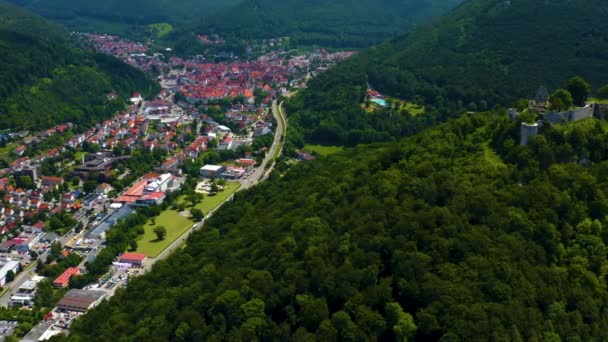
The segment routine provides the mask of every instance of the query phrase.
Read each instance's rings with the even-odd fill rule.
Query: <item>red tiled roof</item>
[[[124,253],[120,258],[121,261],[143,261],[146,257],[144,254],[134,253]]]
[[[116,198],[114,202],[121,203],[131,203],[136,201],[139,197],[140,196],[126,196],[122,195],[124,196],[118,196],[120,197]]]
[[[143,194],[145,187],[148,181],[144,179],[136,184],[125,192],[124,192],[123,196],[140,196]]]
[[[69,267],[71,268],[65,269],[67,270],[57,278],[54,280],[53,284],[56,285],[63,286],[67,284],[72,276],[77,275],[81,272],[80,271],[79,268],[73,267]]]
[[[165,194],[161,192],[154,192],[143,196],[141,199],[144,200],[156,200],[163,199],[165,196]]]

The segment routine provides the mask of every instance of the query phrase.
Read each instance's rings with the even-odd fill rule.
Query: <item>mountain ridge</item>
[[[482,111],[502,106],[513,106],[519,98],[532,98],[541,84],[553,89],[566,87],[568,78],[581,75],[597,89],[606,82],[608,55],[608,23],[603,20],[602,13],[608,13],[608,3],[595,0],[560,0],[548,2],[485,0],[469,0],[435,21],[409,34],[367,49],[312,81],[288,106],[297,147],[303,147],[305,142],[346,145],[395,139],[410,134],[414,127],[421,128],[467,111]],[[361,107],[365,101],[368,85],[387,96],[426,107],[426,115],[413,117],[412,113],[386,108],[370,113]]]
[[[291,36],[296,45],[316,45],[338,47],[366,47],[412,29],[417,25],[448,10],[460,2],[460,0],[441,1],[429,0],[421,1],[399,0],[367,1],[340,0],[329,2],[317,0],[312,1],[290,0],[277,3],[269,0],[245,0],[230,10],[213,17],[206,18],[198,30],[205,31],[214,31],[220,34],[246,39],[258,39]]]
[[[67,33],[60,27],[13,5],[0,1],[0,81],[0,124],[0,128],[25,129],[44,129],[70,120],[75,124],[94,125],[100,118],[106,118],[123,109],[130,93],[137,90],[152,96],[160,87],[141,72],[111,57],[80,50],[68,39]],[[109,92],[118,92],[119,100],[109,101],[106,97]]]

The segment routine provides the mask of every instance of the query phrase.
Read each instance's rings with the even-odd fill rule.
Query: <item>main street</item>
[[[43,253],[39,255],[37,259],[32,262],[26,269],[17,275],[13,281],[5,285],[7,290],[0,298],[0,307],[6,307],[12,295],[14,295],[19,288],[27,281],[31,279],[36,274],[36,270],[39,260],[43,262],[45,261],[50,252],[50,248]],[[59,241],[63,247],[68,241],[74,238],[75,234],[74,230],[72,230],[60,238]],[[80,216],[79,220],[83,220],[83,216]]]
[[[277,106],[277,100],[274,100],[272,104],[272,112],[277,124],[273,144],[269,149],[263,162],[254,172],[248,179],[242,182],[241,190],[248,189],[267,177],[274,166],[275,158],[275,154],[277,154],[277,150],[282,147],[282,140],[286,135],[286,128],[287,130],[286,122],[281,109],[282,103]]]
[[[274,166],[274,158],[279,148],[283,148],[282,140],[286,135],[287,123],[282,111],[282,102],[277,105],[277,100],[274,100],[272,106],[272,112],[277,124],[273,143],[261,165],[255,169],[254,173],[241,183],[242,184],[238,191],[246,190],[266,179],[267,176]],[[155,258],[148,260],[145,266],[144,271],[150,270],[153,264],[161,260],[165,259],[175,251],[181,248],[191,234],[195,231],[201,228],[204,224],[204,220],[195,224],[187,231],[170,245]],[[231,195],[226,201],[218,206],[214,211],[207,213],[205,220],[209,218],[227,201],[233,200]],[[268,170],[266,166],[272,163]]]

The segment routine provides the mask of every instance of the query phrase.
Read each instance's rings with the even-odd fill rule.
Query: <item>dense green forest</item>
[[[592,119],[553,129],[548,128],[527,147],[517,145],[519,122],[511,122],[505,113],[467,115],[399,142],[357,148],[293,168],[281,177],[273,173],[270,180],[253,189],[239,194],[190,237],[184,249],[155,265],[152,272],[131,280],[127,287],[74,323],[70,341],[112,340],[134,341],[187,340],[363,340],[521,341],[608,340],[607,282],[608,266],[608,177],[608,124]]]
[[[314,0],[310,1],[294,0],[279,1],[265,0],[246,0],[222,15],[206,17],[199,30],[215,32],[225,36],[252,39],[272,38],[287,36],[291,37],[296,45],[318,45],[334,47],[367,47],[412,29],[417,25],[446,12],[462,0],[426,0],[422,1],[402,0],[342,0],[328,1]]]
[[[61,22],[71,29],[82,31],[122,32],[129,31],[137,26],[161,23],[184,25],[200,18],[229,8],[237,4],[240,0],[188,0],[174,1],[168,0],[90,1],[64,0],[9,0],[15,4],[22,6],[50,19]]]
[[[66,46],[67,42],[61,28],[48,23],[43,19],[23,10],[0,1],[0,51],[0,98],[6,97],[21,84],[32,81],[49,74],[55,68],[61,65],[74,62],[76,58],[74,52]]]
[[[596,86],[602,85],[605,79],[608,44],[608,23],[597,13],[608,13],[608,5],[605,1],[587,0],[525,1],[469,0],[434,24],[393,42],[371,50],[365,57],[369,67],[368,71],[370,82],[380,89],[405,98],[421,95],[429,102],[445,99],[481,105],[483,100],[490,107],[497,103],[504,103],[520,97],[532,97],[541,83],[551,88],[559,86],[572,75],[581,75]]]
[[[137,90],[147,95],[154,95],[160,87],[141,72],[109,56],[78,50],[69,39],[65,31],[28,12],[0,1],[0,114],[0,128],[39,129],[46,128],[62,122],[70,121],[76,124],[90,125],[110,116],[124,107],[124,101],[132,92]],[[108,100],[106,95],[111,92],[118,92],[119,98],[113,101]]]
[[[285,101],[285,108],[289,121],[287,141],[287,154],[291,155],[294,150],[302,147],[309,142],[328,145],[338,145],[355,146],[362,143],[367,143],[397,140],[401,137],[410,135],[460,113],[465,109],[460,102],[442,102],[434,104],[427,104],[424,115],[413,116],[408,111],[389,107],[368,111],[365,107],[367,87],[364,66],[356,62],[347,61],[316,77],[309,82],[307,89],[298,91],[297,95]]]
[[[319,77],[290,107],[289,115],[294,115],[293,122],[303,139],[315,142],[337,144],[354,144],[358,139],[369,142],[380,140],[412,128],[408,115],[389,111],[383,115],[370,115],[360,108],[367,86],[366,82],[385,94],[426,105],[431,117],[423,120],[435,121],[436,117],[449,113],[492,109],[497,105],[510,106],[519,98],[532,98],[541,83],[552,89],[565,86],[568,78],[579,74],[597,88],[605,83],[608,58],[608,24],[599,13],[608,13],[608,3],[599,0],[513,1],[491,0],[469,0],[443,17],[411,34],[366,50],[342,65]],[[398,124],[405,120],[407,124]]]

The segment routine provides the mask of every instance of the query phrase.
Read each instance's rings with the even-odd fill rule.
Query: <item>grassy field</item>
[[[228,182],[225,189],[221,192],[214,196],[205,196],[204,200],[199,204],[195,207],[203,211],[206,215],[210,212],[214,210],[222,203],[237,191],[241,187],[240,183]]]
[[[387,97],[386,100],[393,108],[392,104],[395,104],[395,111],[407,111],[410,115],[415,116],[420,115],[425,113],[426,109],[424,106],[420,106],[414,103],[395,98]],[[360,105],[367,113],[371,113],[376,110],[382,108],[380,106],[372,102],[368,108],[365,104]]]
[[[79,164],[82,163],[83,159],[88,153],[89,152],[77,152],[73,155],[75,155],[74,159],[78,165]]]
[[[167,23],[156,23],[158,24],[154,24],[148,25],[148,29],[153,32],[156,36],[156,38],[161,38],[167,35],[173,31],[173,27],[171,24]]]
[[[177,211],[169,209],[161,213],[155,220],[155,226],[150,222],[144,227],[145,229],[144,235],[137,241],[138,245],[137,253],[142,253],[149,257],[155,257],[188,230],[194,223],[186,217],[180,215]],[[167,230],[167,235],[165,239],[161,241],[156,241],[156,236],[153,231],[156,226],[164,226]]]
[[[589,98],[587,102],[592,102],[600,104],[608,104],[608,99],[601,99],[593,98]]]
[[[149,223],[144,227],[145,231],[143,236],[138,239],[138,246],[137,253],[142,253],[149,257],[155,257],[191,228],[194,223],[189,218],[182,216],[179,212],[169,209],[160,214],[155,220],[155,224]],[[206,214],[215,209],[240,188],[240,183],[228,183],[226,189],[215,196],[206,196],[196,208],[200,209]],[[167,230],[167,237],[161,241],[156,241],[156,236],[153,231],[155,227],[163,225]],[[178,201],[182,201],[181,197]]]
[[[312,145],[305,145],[305,149],[311,152],[314,152],[322,156],[327,156],[335,154],[341,152],[344,148],[340,146],[334,146]]]
[[[285,120],[284,119],[285,117],[282,108],[279,103],[279,105],[277,105],[280,112],[280,119],[282,122],[283,126],[283,132],[281,132],[281,137],[279,141],[279,145],[276,150],[274,154],[273,159],[276,161],[279,156],[281,155],[283,148],[285,138],[286,134],[287,124]]]
[[[8,143],[5,147],[1,148],[0,149],[0,159],[1,159],[9,163],[16,159],[15,158],[12,152],[17,146],[18,148],[18,143],[12,142],[13,143]]]
[[[413,116],[415,116],[420,115],[425,113],[425,108],[424,106],[420,106],[416,104],[409,102],[404,102],[402,106],[403,108]]]
[[[420,106],[414,103],[405,101],[400,99],[388,97],[386,102],[393,103],[394,103],[396,107],[399,110],[404,110],[408,112],[413,116],[415,116],[426,113],[425,112],[425,108],[424,106]]]

